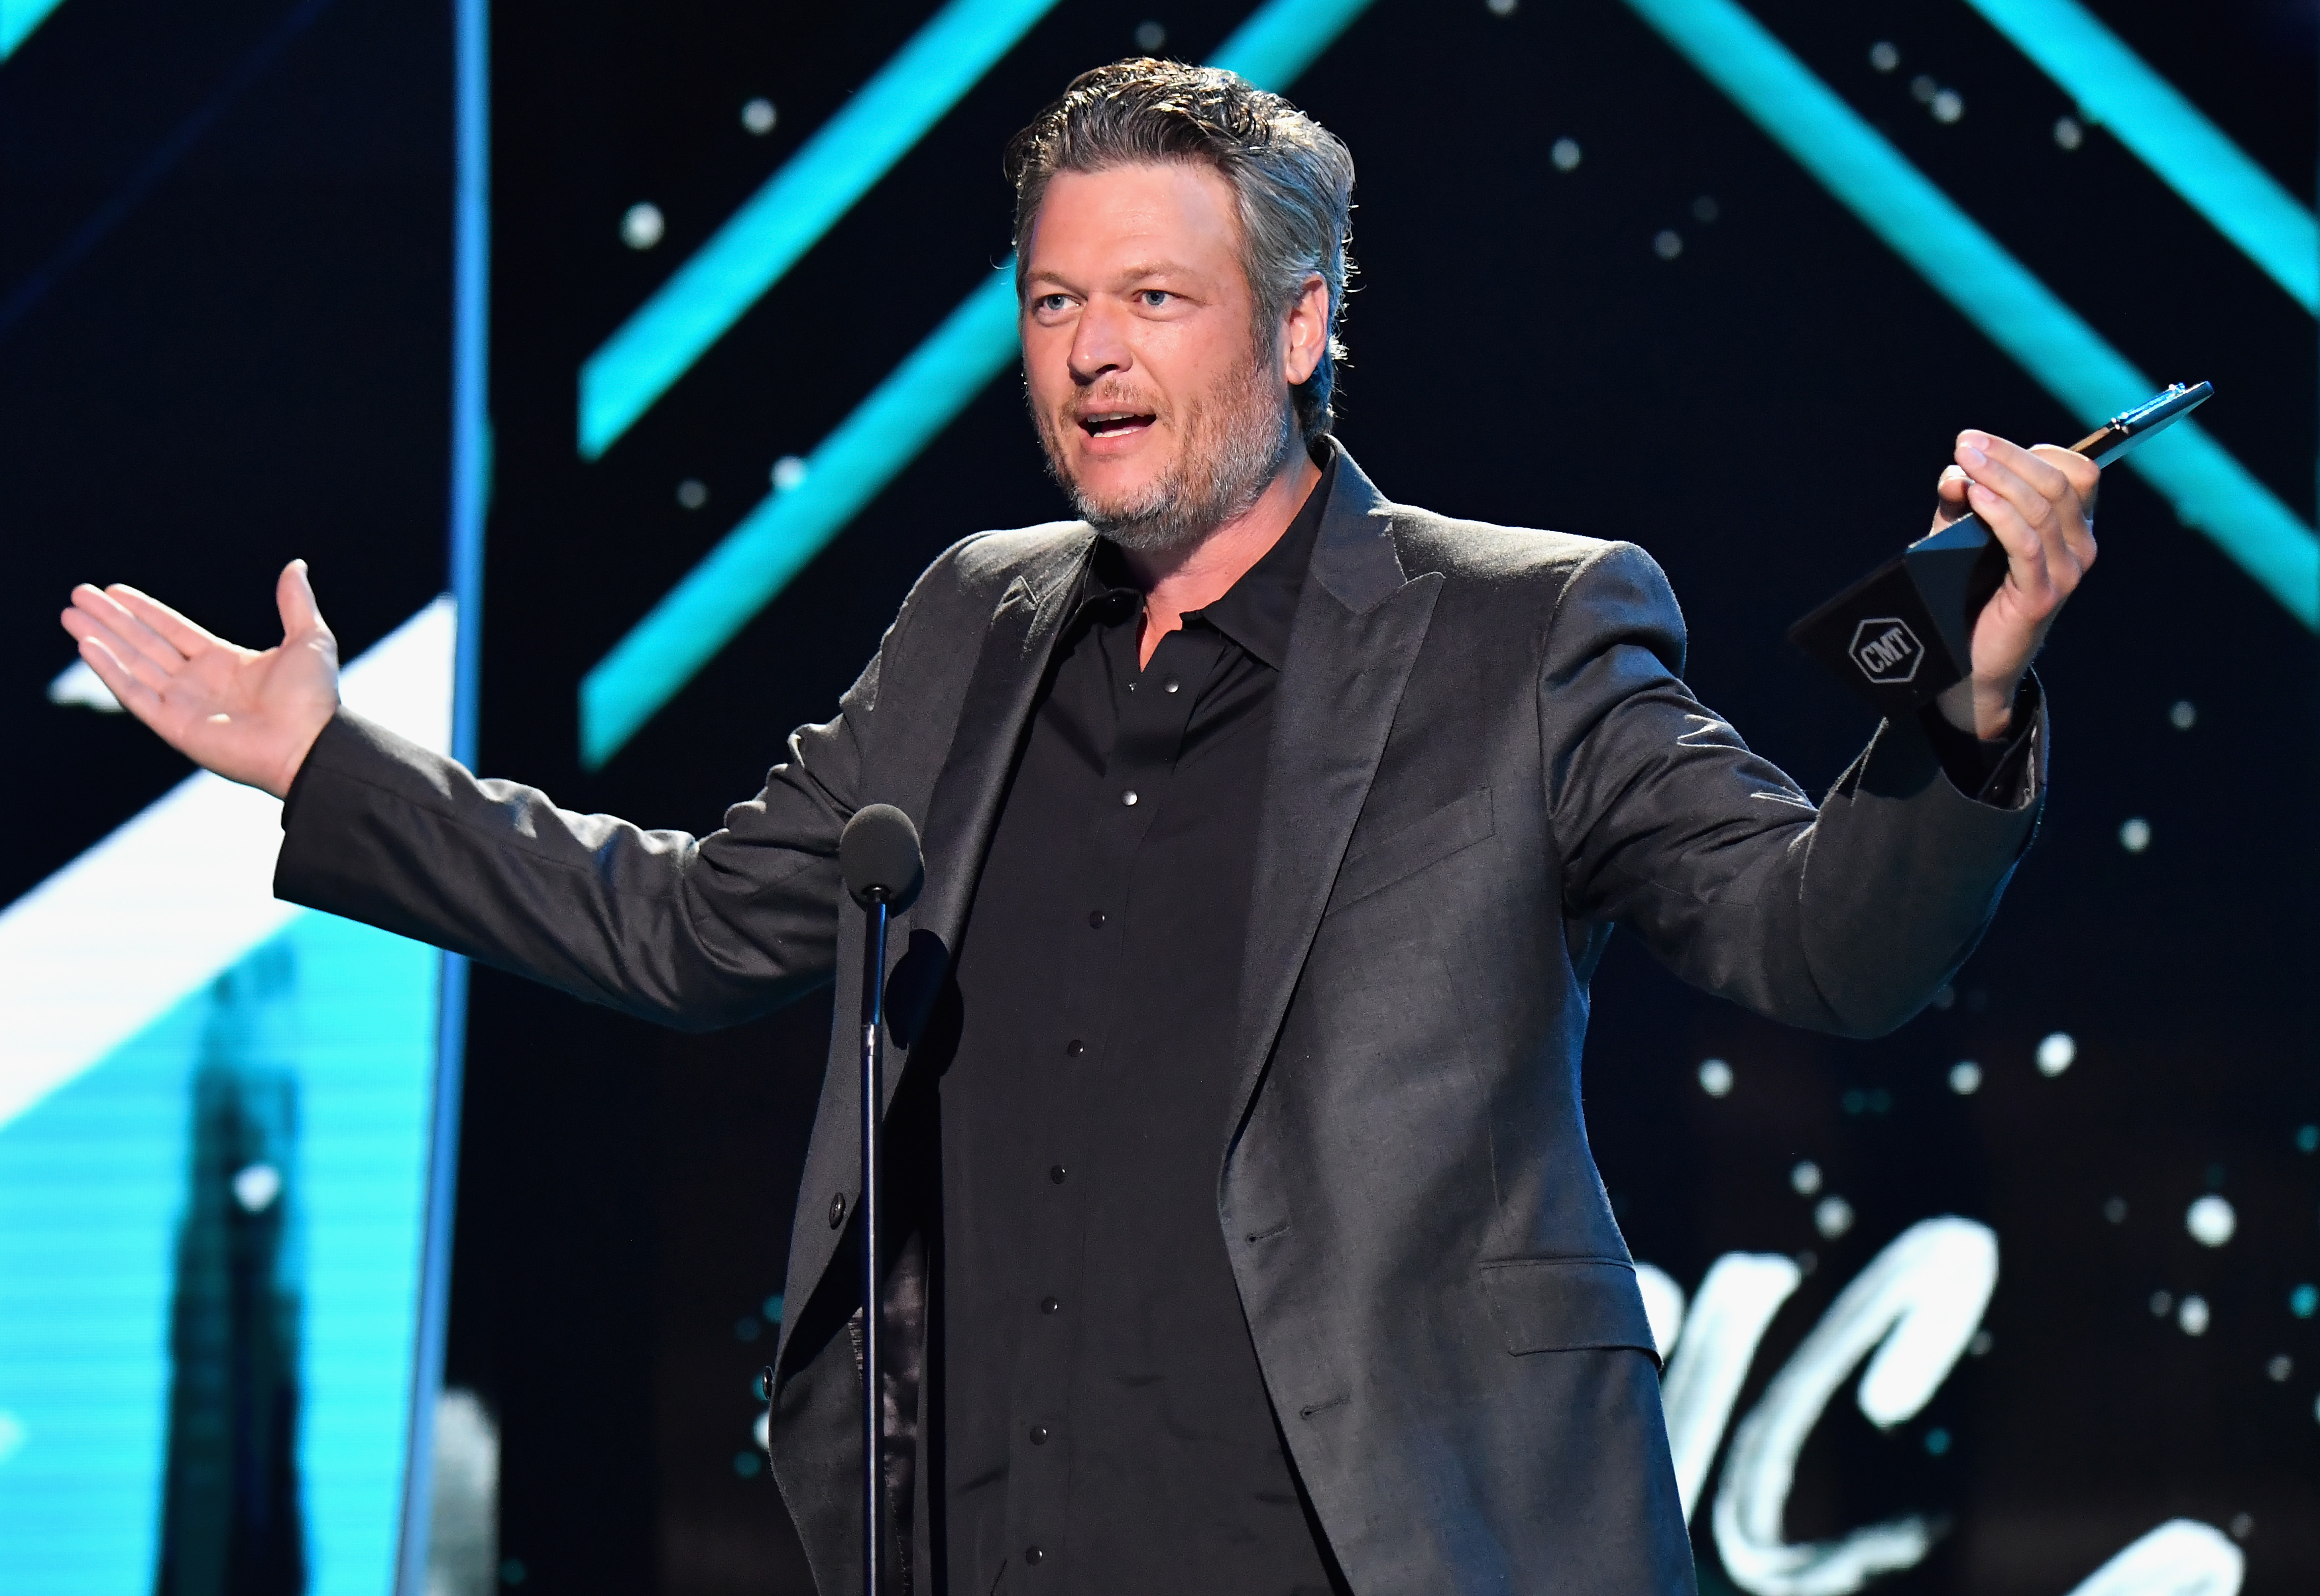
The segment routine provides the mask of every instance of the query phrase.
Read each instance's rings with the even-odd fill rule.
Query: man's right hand
[[[339,707],[337,642],[320,614],[303,559],[286,565],[277,582],[276,599],[285,635],[280,645],[258,653],[214,636],[169,607],[127,585],[77,586],[61,623],[78,643],[79,654],[126,708],[187,757],[219,775],[285,797],[306,754]]]

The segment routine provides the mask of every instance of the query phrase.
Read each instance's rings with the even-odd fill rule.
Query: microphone
[[[883,901],[895,910],[905,908],[913,900],[922,880],[922,861],[919,834],[907,814],[891,804],[873,804],[856,812],[844,827],[839,843],[839,861],[847,889],[856,903],[866,909],[875,901]]]
[[[838,843],[841,872],[848,894],[865,911],[859,1090],[861,1273],[864,1330],[861,1429],[865,1448],[861,1498],[864,1513],[864,1591],[866,1596],[881,1596],[884,1521],[883,1452],[881,1239],[880,1232],[880,1129],[884,1103],[882,1040],[887,934],[890,915],[913,901],[923,881],[923,861],[917,828],[902,809],[875,803],[858,810],[845,825]]]

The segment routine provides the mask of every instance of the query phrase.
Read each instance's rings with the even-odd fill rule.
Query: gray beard
[[[1219,412],[1196,406],[1186,410],[1185,447],[1174,466],[1129,501],[1101,504],[1090,500],[1063,466],[1047,423],[1042,419],[1039,430],[1048,469],[1080,516],[1121,549],[1141,554],[1167,555],[1194,546],[1217,527],[1251,509],[1288,463],[1298,440],[1293,407],[1284,393],[1279,400],[1264,386],[1261,369],[1253,363]]]

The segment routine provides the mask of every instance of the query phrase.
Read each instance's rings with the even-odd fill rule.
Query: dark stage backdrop
[[[1721,1349],[1741,1374],[1729,1428],[1827,1388],[1776,1528],[1799,1543],[1917,1515],[1928,1546],[1869,1584],[1897,1593],[2062,1596],[2163,1523],[2194,1521],[2148,1555],[2244,1559],[2250,1592],[2309,1591],[2320,1578],[2320,1107],[2307,995],[2315,955],[2315,695],[2314,591],[2267,591],[2223,546],[2248,518],[2195,530],[2150,480],[2124,470],[2105,483],[2102,563],[2042,663],[2055,716],[2053,798],[1993,934],[1932,1010],[1877,1043],[1787,1032],[1688,991],[1619,937],[1599,977],[1585,1077],[1593,1144],[1633,1250],[1690,1303],[1722,1259],[1724,1304],[1763,1313],[1762,1340],[1667,1314],[1678,1366]],[[1674,0],[1384,0],[1310,9],[1342,25],[1287,91],[1352,144],[1361,172],[1339,435],[1389,496],[1456,514],[1638,541],[1665,566],[1687,608],[1693,687],[1809,789],[1830,781],[1871,730],[1867,714],[1781,641],[1789,621],[1921,530],[1955,429],[2068,442],[2084,420],[1991,338],[1989,306],[1961,310],[1648,22],[1715,13]],[[492,506],[480,762],[579,807],[701,832],[757,785],[790,726],[828,716],[923,564],[965,532],[1056,516],[1010,369],[943,419],[922,392],[856,440],[897,473],[608,758],[583,760],[582,681],[767,494],[777,461],[809,458],[1008,252],[1002,141],[1078,69],[1141,50],[1204,59],[1255,0],[1018,5],[1028,29],[613,441],[591,454],[575,435],[583,366],[929,23],[929,0],[813,6],[503,3],[493,16]],[[351,654],[440,586],[442,367],[447,103],[378,110],[362,86],[444,77],[439,16],[403,39],[367,0],[340,0],[329,48],[356,52],[290,121],[214,146],[220,181],[131,226],[236,219],[156,239],[140,270],[88,267],[72,335],[0,329],[12,444],[10,631],[42,626],[90,547],[245,638],[264,634],[271,563],[306,552]],[[802,1592],[807,1575],[751,1437],[829,1021],[827,998],[716,1036],[668,1035],[485,971],[473,996],[449,1380],[478,1392],[501,1425],[500,1576],[526,1591]],[[2156,380],[2214,381],[2209,437],[2309,527],[2320,419],[2313,312],[2042,68],[1966,0],[1756,0],[1763,28],[2124,357]],[[2093,0],[2093,12],[2309,215],[2319,135],[2313,12],[2283,0]],[[10,735],[62,778],[14,784],[12,895],[68,859],[182,772],[114,722],[70,722],[37,696],[63,651],[14,643]],[[1959,1324],[1918,1393],[1871,1422],[1831,1339],[1864,1278]],[[1770,1489],[1708,1421],[1694,1532],[1704,1590],[1790,1590],[1714,1525]],[[78,203],[126,180],[128,136],[41,108],[81,146]],[[237,524],[234,565],[165,555],[143,525]],[[295,240],[263,199],[325,160],[374,185],[313,190]],[[8,287],[67,235],[0,238]],[[184,113],[157,53],[154,128]],[[171,349],[122,383],[120,351]]]
[[[1594,1143],[1633,1249],[1689,1294],[1725,1253],[1787,1256],[1802,1273],[1749,1364],[1736,1424],[1847,1285],[1917,1221],[1958,1214],[1994,1231],[2000,1264],[1985,1332],[1915,1418],[1880,1431],[1841,1387],[1804,1447],[1785,1527],[1799,1541],[1914,1511],[1947,1527],[1893,1591],[2059,1596],[2162,1521],[2188,1517],[2241,1537],[2252,1591],[2306,1589],[2320,1573],[2320,1339],[2290,1294],[2320,1273],[2320,1163],[2297,1139],[2320,1114],[2306,998],[2314,955],[2314,637],[2144,482],[2121,472],[2105,488],[2102,568],[2062,623],[2044,667],[2057,726],[2053,804],[1993,935],[1937,1008],[1876,1044],[1782,1031],[1689,992],[1618,938],[1600,978],[1586,1078]],[[1931,484],[1960,426],[2069,441],[2078,420],[1618,0],[1424,5],[1377,0],[1289,91],[1352,145],[1361,170],[1340,435],[1388,494],[1448,512],[1640,541],[1686,601],[1695,688],[1810,788],[1831,780],[1870,732],[1869,717],[1782,642],[1787,622],[1924,527]],[[754,789],[792,725],[828,715],[923,564],[965,532],[1056,516],[1011,373],[1001,375],[603,769],[583,768],[575,684],[760,500],[777,459],[808,455],[1008,251],[1001,142],[1077,69],[1147,47],[1204,59],[1248,8],[1074,0],[1056,7],[600,459],[583,457],[574,423],[580,366],[927,22],[929,7],[501,6],[496,23],[494,411],[499,442],[483,735],[488,762],[582,806],[698,830]],[[802,1590],[803,1573],[748,1435],[828,1014],[821,1003],[728,1035],[675,1039],[488,977],[479,983],[455,1355],[506,1402],[504,1546],[544,1589]],[[2136,365],[2159,380],[2215,381],[2212,434],[2307,521],[2315,462],[2312,319],[2105,129],[2056,131],[2074,101],[1960,0],[1772,0],[1755,14],[1814,71]],[[2101,16],[2301,202],[2312,190],[2315,62],[2309,10],[2099,4]],[[2230,1203],[2238,1233],[2216,1249],[2186,1233],[2190,1204],[2211,1193]],[[1694,1522],[1704,1579],[1719,1582],[1710,1475]],[[2051,1033],[2075,1039],[2075,1061],[2052,1076],[2036,1060]],[[641,203],[661,224],[649,248],[623,239]]]

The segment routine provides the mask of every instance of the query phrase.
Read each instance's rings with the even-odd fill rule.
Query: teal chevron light
[[[0,61],[5,61],[59,4],[60,0],[0,0]]]
[[[580,373],[578,447],[585,458],[597,459],[690,368],[1051,9],[1056,0],[950,0],[681,266],[587,359]]]
[[[1016,306],[1011,257],[962,302],[808,456],[802,480],[764,499],[585,675],[579,691],[582,762],[592,770],[607,762],[896,476],[1017,356]],[[1209,60],[1277,90],[1290,83],[1368,6],[1372,0],[1270,0],[1245,21]]]
[[[1011,259],[972,293],[812,451],[802,481],[763,500],[590,671],[580,689],[582,758],[588,769],[600,767],[772,599],[1007,365],[1016,349],[1016,304]]]
[[[2161,386],[2142,374],[1733,0],[1627,0],[1665,39],[1952,303],[2089,428]],[[2158,488],[2186,522],[2200,529],[2304,624],[2320,630],[2320,540],[2282,501],[2195,424],[2185,421],[2131,456],[2127,463]]]
[[[2076,0],[1966,0],[1969,4],[2077,102],[2088,119],[2106,128],[2310,313],[2320,314],[2320,225],[2310,208],[2298,202],[2146,62]]]

